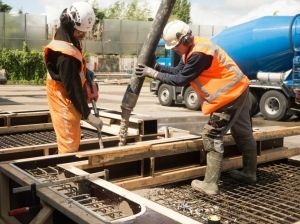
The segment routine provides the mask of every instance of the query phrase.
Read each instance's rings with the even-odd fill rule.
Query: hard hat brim
[[[167,45],[169,44],[165,43],[165,47],[167,50],[172,49],[178,45],[180,41],[177,42],[173,44]]]

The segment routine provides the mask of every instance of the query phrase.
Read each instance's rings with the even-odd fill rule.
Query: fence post
[[[29,48],[27,41],[27,13],[25,13],[24,16],[24,32],[25,30],[24,35],[24,39],[25,43]]]

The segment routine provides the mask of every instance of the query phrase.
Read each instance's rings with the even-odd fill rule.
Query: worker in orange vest
[[[54,36],[54,39],[45,47],[44,52],[45,62],[47,70],[47,89],[48,103],[54,129],[56,134],[58,147],[58,153],[62,154],[74,152],[78,151],[81,133],[80,124],[80,120],[83,119],[99,130],[102,128],[102,121],[93,114],[92,114],[88,104],[86,93],[83,86],[86,86],[87,73],[85,61],[83,55],[81,42],[87,32],[92,30],[95,20],[95,15],[91,5],[86,2],[76,2],[62,12],[60,19],[60,26]],[[97,95],[94,100],[97,100]]]
[[[201,106],[203,114],[210,114],[209,119],[202,132],[203,144],[206,155],[207,166],[204,181],[193,180],[191,184],[194,189],[210,195],[218,194],[218,181],[220,174],[224,150],[223,141],[223,137],[229,129],[237,145],[243,152],[243,171],[232,171],[231,175],[236,179],[249,183],[256,182],[257,153],[255,141],[252,132],[252,124],[250,114],[249,80],[242,72],[233,60],[221,48],[205,38],[198,36],[193,36],[189,25],[179,20],[175,20],[167,24],[163,32],[163,37],[166,49],[173,49],[175,53],[181,55],[181,59],[179,63],[176,67],[167,67],[155,63],[153,68],[140,64],[135,68],[135,75],[142,77],[148,77],[159,80],[164,83],[177,86],[183,86],[190,84],[202,101]]]

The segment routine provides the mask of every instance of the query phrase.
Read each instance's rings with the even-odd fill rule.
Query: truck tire
[[[271,90],[266,92],[262,95],[260,102],[260,110],[264,117],[269,120],[275,120],[277,121],[284,120],[288,119],[291,115],[287,114],[287,112],[289,108],[289,102],[288,100],[283,93],[280,92],[275,90]]]
[[[185,105],[188,109],[195,110],[199,110],[201,105],[199,97],[195,91],[193,90],[191,86],[190,86],[185,90],[184,95],[184,99]]]
[[[163,84],[159,87],[158,92],[158,98],[161,105],[166,106],[170,106],[174,104],[173,96],[174,94],[172,86],[165,84]]]
[[[251,103],[251,107],[250,112],[251,117],[255,116],[259,111],[260,110],[259,108],[258,99],[256,95],[250,91],[249,94]]]

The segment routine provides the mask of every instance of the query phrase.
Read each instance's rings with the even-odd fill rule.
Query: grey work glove
[[[103,123],[99,117],[97,117],[91,113],[88,115],[87,122],[93,126],[99,131],[103,130],[102,129]]]
[[[147,77],[151,78],[156,79],[158,73],[159,72],[143,64],[138,64],[135,68],[135,74],[139,77]]]

